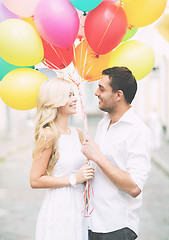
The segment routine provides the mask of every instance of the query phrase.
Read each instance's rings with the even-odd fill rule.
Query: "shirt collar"
[[[116,123],[113,124],[119,124],[117,123],[122,122],[133,123],[134,121],[134,112],[133,107],[130,107],[122,116]],[[107,115],[105,116],[107,120],[110,120],[110,118],[109,114],[105,114]]]

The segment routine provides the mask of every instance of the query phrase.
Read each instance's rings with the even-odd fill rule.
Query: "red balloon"
[[[45,60],[44,64],[48,66],[49,68],[54,69],[62,69],[66,67],[72,62],[73,58],[73,46],[72,46],[68,48],[61,48],[54,46],[50,44],[44,40],[42,39],[44,50],[44,60]]]
[[[116,47],[123,39],[126,33],[127,29],[127,18],[125,13],[123,9],[120,5],[121,4],[117,4],[112,1],[104,1],[97,7],[88,13],[86,17],[85,26],[85,33],[88,43],[95,53],[100,54],[105,54],[107,53]]]

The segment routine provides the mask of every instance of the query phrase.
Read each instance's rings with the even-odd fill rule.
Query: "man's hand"
[[[96,144],[97,143],[90,138],[88,136],[83,143],[82,148],[82,150],[81,150],[83,154],[87,157],[87,159],[91,160],[98,164],[100,160],[103,156],[103,154],[101,152],[99,146]]]

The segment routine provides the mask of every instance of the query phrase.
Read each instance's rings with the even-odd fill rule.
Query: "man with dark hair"
[[[94,210],[89,219],[90,223],[89,232],[90,240],[133,240],[137,238],[139,221],[139,214],[142,203],[142,189],[147,179],[151,167],[150,163],[153,144],[152,136],[150,131],[134,112],[130,104],[134,98],[137,90],[137,83],[131,71],[125,67],[114,67],[102,71],[103,76],[99,83],[98,88],[95,93],[99,100],[99,108],[108,113],[100,122],[98,125],[95,142],[89,138],[83,143],[82,151],[86,157],[94,162],[95,166],[95,178],[93,182],[94,195],[93,200],[94,206]]]

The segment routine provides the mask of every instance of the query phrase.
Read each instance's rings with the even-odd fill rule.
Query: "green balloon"
[[[126,33],[122,41],[123,42],[127,41],[128,40],[133,36],[134,36],[138,29],[138,28],[131,27],[133,28],[130,29],[128,28]]]
[[[7,62],[0,57],[0,82],[4,76],[9,72],[15,69],[20,68],[33,68],[34,70],[34,66],[28,66],[30,67],[25,66],[21,66],[23,67],[13,65]]]
[[[103,0],[70,0],[70,1],[73,5],[74,7],[82,11],[87,12],[85,11],[90,11],[97,7],[102,1]]]

